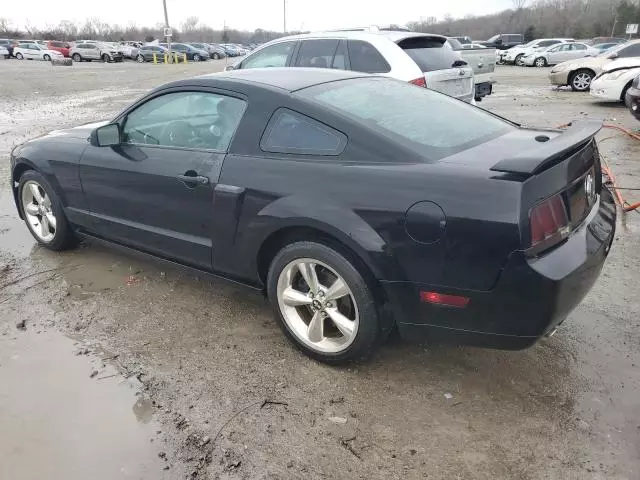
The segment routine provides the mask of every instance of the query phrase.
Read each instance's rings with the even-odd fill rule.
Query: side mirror
[[[619,57],[619,54],[617,53],[612,53],[607,57],[610,59],[615,59]]]
[[[91,137],[92,143],[96,146],[102,147],[120,145],[120,129],[118,124],[109,124],[98,128],[93,131]]]

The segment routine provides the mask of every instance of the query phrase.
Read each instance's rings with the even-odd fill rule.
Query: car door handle
[[[186,174],[182,175],[178,175],[177,178],[186,184],[209,185],[209,178],[204,176],[196,175],[191,175]]]

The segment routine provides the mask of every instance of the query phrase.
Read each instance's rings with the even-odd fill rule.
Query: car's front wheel
[[[138,63],[144,63],[145,61],[144,55],[140,54],[136,57]]]
[[[103,54],[102,56],[102,60],[104,63],[108,63],[110,60],[110,58],[108,54]]]
[[[284,247],[272,260],[267,279],[267,291],[279,324],[287,336],[298,348],[311,357],[321,361],[334,364],[366,357],[371,353],[381,337],[378,310],[371,287],[355,261],[348,256],[326,245],[313,242],[297,242]]]
[[[216,60],[220,59],[220,54],[216,53],[215,52],[212,56],[213,59]]]
[[[514,64],[518,66],[523,66],[523,64],[522,59],[524,58],[524,54],[520,54],[515,57]]]
[[[201,59],[200,55],[198,54],[194,54],[193,59],[195,62],[199,62]]]
[[[47,54],[46,53],[43,57],[43,60],[46,61],[51,61],[51,57]]]
[[[55,251],[67,249],[75,244],[75,237],[68,223],[60,201],[53,189],[44,177],[36,171],[30,170],[24,173],[19,180],[18,195],[20,207],[25,222],[34,238],[43,246]]]
[[[592,81],[594,77],[593,72],[586,70],[578,70],[572,74],[569,83],[573,91],[584,92],[588,90]]]

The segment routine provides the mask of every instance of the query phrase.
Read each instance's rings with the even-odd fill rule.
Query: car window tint
[[[205,92],[177,92],[163,95],[146,102],[128,115],[123,128],[123,139],[125,143],[157,145],[171,147],[209,149],[219,151],[226,151],[239,124],[247,103],[241,99]]]
[[[285,109],[280,109],[273,116],[263,136],[260,144],[263,151],[279,153],[289,153],[328,156],[340,155],[346,144],[346,137],[341,133],[304,115]]]
[[[286,66],[287,60],[296,42],[283,42],[265,48],[248,57],[241,65],[241,68],[257,68],[278,67],[282,67]]]
[[[638,43],[629,46],[623,49],[619,52],[619,57],[627,58],[628,57],[640,57],[640,43]]]
[[[336,51],[331,68],[344,70],[347,69],[347,62],[346,64],[347,52],[346,41],[341,41]]]
[[[572,44],[572,50],[585,50],[587,49],[586,45],[575,43],[577,44]]]
[[[377,49],[371,44],[367,42],[358,40],[348,40],[348,47],[349,58],[351,70],[368,73],[386,73],[390,72],[391,68],[387,62]]]
[[[444,47],[445,41],[438,37],[409,37],[399,42],[398,44],[420,68],[424,72],[453,68],[454,64],[459,58],[455,52],[449,48]]]
[[[295,66],[300,67],[325,68],[330,68],[332,64],[333,60],[339,41],[331,39],[324,39],[320,40],[310,40],[302,41],[297,58]]]
[[[417,87],[405,82],[379,77],[380,78],[353,79],[323,84],[300,90],[297,94],[310,98],[334,109],[378,133],[395,141],[399,144],[412,149],[422,155],[428,160],[435,160],[448,156],[502,135],[514,129],[512,125],[468,104],[428,89]]]
[[[538,46],[543,47],[547,47],[559,43],[559,41],[551,40],[546,40],[548,41],[543,41],[539,42]]]

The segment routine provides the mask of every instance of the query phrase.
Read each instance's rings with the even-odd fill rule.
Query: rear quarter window
[[[263,151],[277,153],[286,153],[302,155],[331,156],[338,156],[344,149],[348,140],[345,135],[330,127],[302,114],[283,108],[274,113],[261,139],[260,146]]]
[[[348,40],[348,52],[351,70],[367,73],[387,73],[391,71],[391,67],[377,49],[371,44],[365,41],[355,40]]]
[[[447,47],[445,39],[433,37],[409,37],[397,43],[420,68],[424,72],[454,68],[454,63],[459,59],[457,55],[451,48]]]
[[[429,161],[433,161],[449,156],[503,135],[514,129],[513,125],[465,103],[434,91],[389,78],[361,78],[328,83],[307,88],[296,93],[336,110],[360,124],[401,145],[412,149]]]

